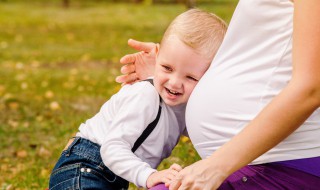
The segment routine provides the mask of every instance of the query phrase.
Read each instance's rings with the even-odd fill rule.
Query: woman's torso
[[[209,156],[222,145],[228,141],[256,116],[263,108],[267,104],[285,87],[291,78],[292,68],[292,33],[293,3],[289,0],[242,0],[239,3],[231,21],[226,37],[219,50],[209,69],[196,87],[189,100],[186,115],[187,128],[192,142],[202,158]],[[261,163],[310,157],[316,156],[320,156],[320,140],[317,139],[320,135],[320,115],[318,108],[299,129],[278,145],[254,161],[253,163]]]

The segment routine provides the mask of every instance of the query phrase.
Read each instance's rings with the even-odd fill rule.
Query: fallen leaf
[[[41,176],[45,178],[45,177],[49,176],[50,172],[48,169],[42,168],[40,174]]]
[[[60,108],[60,106],[58,102],[54,101],[55,102],[51,102],[49,107],[50,107],[51,110],[56,111],[54,110],[59,110]]]
[[[9,127],[10,126],[14,128],[16,128],[19,124],[19,122],[12,120],[8,120]]]
[[[42,146],[41,146],[38,152],[38,154],[40,157],[47,158],[51,156],[51,152]]]
[[[21,89],[27,89],[28,87],[28,83],[24,82],[22,83],[21,84]]]
[[[17,110],[19,107],[19,103],[14,101],[8,103],[8,107],[13,110]]]
[[[8,184],[10,185],[6,186],[5,190],[10,190],[14,189],[12,185],[13,184]]]
[[[20,150],[16,152],[16,156],[19,158],[25,158],[29,155],[28,154],[26,150]]]
[[[54,93],[50,90],[48,90],[47,92],[46,90],[45,97],[45,98],[50,99],[54,97]]]

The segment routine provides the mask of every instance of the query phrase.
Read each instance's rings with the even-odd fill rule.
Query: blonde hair
[[[161,43],[165,43],[168,37],[172,35],[176,35],[183,43],[192,48],[198,53],[203,56],[211,60],[213,59],[216,53],[222,42],[224,37],[227,30],[227,24],[221,19],[214,14],[198,9],[191,9],[177,16],[171,23],[168,27],[163,36]]]

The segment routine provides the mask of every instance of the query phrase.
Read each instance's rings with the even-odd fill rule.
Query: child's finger
[[[164,186],[168,188],[169,187],[171,182],[167,182],[164,184],[166,185]]]

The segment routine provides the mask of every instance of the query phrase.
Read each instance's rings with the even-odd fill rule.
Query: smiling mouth
[[[167,88],[165,88],[168,93],[176,96],[181,95],[183,94],[176,91],[171,90]]]

